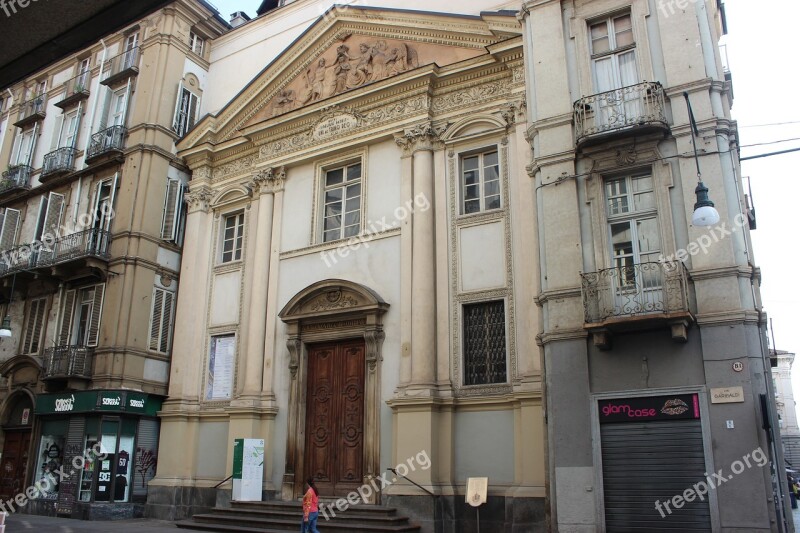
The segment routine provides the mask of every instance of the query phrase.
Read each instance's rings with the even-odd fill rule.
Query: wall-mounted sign
[[[476,477],[474,478],[468,478],[467,483],[467,488],[465,498],[466,503],[474,507],[478,507],[479,506],[487,501],[488,485],[488,477]]]
[[[354,128],[358,125],[358,120],[355,116],[348,114],[339,114],[323,120],[317,124],[313,131],[313,138],[319,140],[335,137],[345,133]]]
[[[30,408],[24,408],[22,412],[21,420],[21,424],[24,425],[28,425],[30,416]]]
[[[261,439],[235,439],[233,454],[233,469],[232,500],[237,501],[261,501],[262,495],[263,470],[265,450],[265,441]]]
[[[683,419],[700,419],[698,394],[678,394],[676,395],[600,400],[598,403],[600,423],[638,422],[649,421]]]
[[[154,416],[160,410],[163,399],[143,393],[121,390],[115,391],[84,391],[71,393],[53,394],[42,394],[37,396],[34,413],[38,415],[82,413],[95,411],[112,412],[124,412]]]
[[[741,372],[744,368],[743,362],[737,361],[735,362],[734,362],[732,366],[734,371],[737,372]]]
[[[740,385],[735,387],[717,388],[713,388],[710,390],[711,396],[711,404],[728,403],[741,403],[745,401],[743,389]]]

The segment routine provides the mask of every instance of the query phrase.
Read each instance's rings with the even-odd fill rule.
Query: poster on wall
[[[235,335],[212,336],[209,357],[208,378],[206,394],[206,400],[223,400],[230,399],[232,394],[235,345]]]

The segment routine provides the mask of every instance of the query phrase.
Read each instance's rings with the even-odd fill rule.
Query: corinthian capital
[[[183,196],[188,206],[188,213],[199,211],[207,212],[209,209],[211,200],[215,194],[211,187],[201,185],[201,186],[190,187],[190,191]]]
[[[281,166],[276,168],[266,168],[261,170],[252,177],[253,189],[260,194],[265,194],[274,193],[283,190],[286,177],[285,167]]]
[[[403,149],[405,153],[412,153],[419,150],[433,150],[441,147],[441,135],[448,129],[446,124],[434,126],[431,122],[425,122],[404,130],[403,134],[395,134],[395,142]]]

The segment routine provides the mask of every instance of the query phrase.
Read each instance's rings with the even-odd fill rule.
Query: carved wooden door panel
[[[365,358],[364,342],[359,340],[339,343],[313,346],[309,348],[305,457],[305,476],[314,475],[321,496],[345,496],[362,484],[363,471],[364,373]]]
[[[25,478],[28,462],[28,451],[31,435],[31,431],[10,431],[6,433],[2,457],[2,472],[0,472],[0,498],[5,499],[9,499],[24,491],[25,487]]]

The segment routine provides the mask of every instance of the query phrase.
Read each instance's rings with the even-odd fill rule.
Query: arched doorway
[[[33,402],[30,396],[22,391],[10,397],[7,403],[2,416],[2,427],[4,438],[0,463],[0,500],[8,500],[19,494],[24,492],[26,485],[25,481],[27,473],[32,433],[33,410]]]
[[[278,316],[288,325],[290,385],[288,441],[282,495],[284,499],[293,499],[301,494],[303,480],[311,474],[315,477],[322,496],[337,497],[346,495],[380,473],[380,366],[383,334],[382,317],[390,306],[373,291],[357,283],[341,280],[325,280],[307,287],[290,300]],[[379,497],[376,493],[370,503],[377,503]]]

